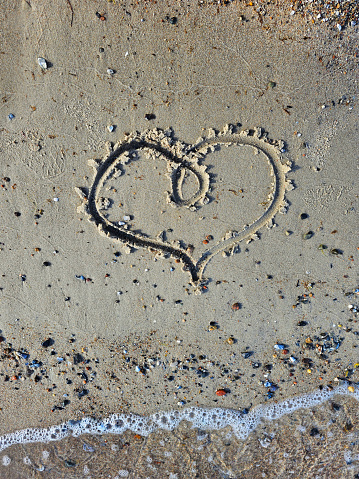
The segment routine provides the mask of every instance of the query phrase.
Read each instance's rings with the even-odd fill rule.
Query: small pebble
[[[11,113],[8,115],[9,120],[10,119],[11,120],[15,118],[15,115]]]
[[[225,396],[227,394],[225,390],[223,389],[219,389],[216,391],[216,395],[219,396]]]
[[[46,70],[48,67],[47,61],[44,58],[40,57],[38,59],[38,63],[40,67],[44,70]]]
[[[247,359],[254,353],[250,352],[246,351],[248,352],[242,352],[241,354],[244,359]]]
[[[231,308],[234,311],[240,310],[241,308],[241,303],[237,302],[233,304]]]
[[[307,240],[313,237],[314,236],[314,232],[313,231],[309,231],[306,233],[302,235],[304,236],[302,236],[304,240]]]
[[[106,128],[108,128],[109,132],[113,132],[115,129],[115,125],[110,125]]]
[[[47,338],[49,339],[44,340],[41,345],[42,347],[47,348],[53,345],[55,341],[51,338]]]

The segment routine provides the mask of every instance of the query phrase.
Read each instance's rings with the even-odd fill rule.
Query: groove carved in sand
[[[188,145],[173,138],[172,130],[155,129],[129,135],[122,141],[113,146],[109,145],[109,152],[103,161],[89,161],[95,171],[94,181],[89,189],[81,188],[76,189],[83,201],[78,211],[85,213],[90,221],[95,223],[100,233],[110,238],[121,242],[128,247],[145,248],[160,255],[169,256],[180,260],[184,270],[189,272],[193,284],[200,290],[205,283],[204,271],[209,261],[220,252],[232,253],[241,241],[255,239],[259,229],[266,225],[270,227],[277,212],[285,213],[288,205],[285,199],[285,191],[293,188],[291,181],[286,178],[286,174],[290,169],[290,162],[281,162],[281,153],[285,147],[283,142],[269,139],[263,129],[243,130],[227,124],[221,132],[210,130],[207,137],[201,138],[193,145]],[[251,224],[238,232],[227,232],[223,239],[206,251],[196,260],[177,242],[171,243],[164,241],[161,237],[153,238],[141,233],[135,233],[129,230],[127,225],[120,226],[108,220],[103,213],[103,199],[100,194],[101,189],[110,178],[115,178],[123,173],[122,166],[136,158],[139,151],[143,152],[148,160],[159,158],[165,160],[171,187],[166,201],[177,208],[186,207],[194,210],[205,205],[210,201],[208,194],[211,189],[211,179],[203,162],[208,154],[222,147],[234,146],[249,146],[255,150],[263,153],[270,167],[272,185],[272,189],[269,195],[265,212]],[[188,171],[195,175],[197,182],[197,191],[188,199],[184,199],[182,191],[184,177]]]

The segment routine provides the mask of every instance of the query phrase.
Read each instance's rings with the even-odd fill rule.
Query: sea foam
[[[352,397],[359,401],[359,386],[351,386],[345,382],[334,388],[325,387],[308,394],[296,396],[283,401],[271,404],[259,405],[247,414],[232,409],[212,408],[202,408],[194,407],[166,412],[159,412],[146,417],[134,414],[114,414],[106,418],[99,420],[90,417],[86,417],[80,420],[70,420],[61,424],[42,429],[38,428],[29,428],[6,434],[0,437],[0,451],[5,449],[15,444],[20,444],[57,441],[69,436],[77,437],[86,434],[100,435],[105,434],[121,434],[128,430],[140,435],[146,436],[159,429],[173,430],[184,420],[192,423],[192,427],[206,430],[221,429],[230,425],[235,435],[240,439],[244,440],[259,424],[263,420],[276,420],[301,408],[309,408],[323,403],[336,395],[343,395]]]

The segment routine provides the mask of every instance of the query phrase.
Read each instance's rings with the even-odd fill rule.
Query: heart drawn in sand
[[[95,175],[90,188],[75,188],[83,201],[78,211],[85,213],[90,221],[95,223],[100,233],[110,238],[121,242],[128,252],[133,248],[146,248],[160,256],[170,256],[180,261],[184,270],[189,272],[192,282],[200,292],[205,284],[204,271],[209,261],[220,252],[233,254],[241,241],[245,240],[249,241],[258,238],[258,230],[265,225],[272,227],[273,219],[277,212],[285,213],[288,206],[285,196],[286,190],[294,189],[291,181],[285,177],[291,166],[289,162],[283,162],[281,154],[284,150],[284,143],[280,140],[270,140],[261,127],[250,130],[241,130],[239,126],[227,125],[221,131],[209,130],[207,137],[199,138],[193,146],[174,139],[172,130],[155,129],[129,135],[122,141],[113,146],[108,144],[108,153],[104,160],[90,160],[90,164],[95,170]],[[211,201],[210,194],[213,180],[204,161],[212,153],[224,147],[233,146],[248,146],[259,155],[259,161],[265,161],[269,167],[271,182],[271,190],[265,203],[266,209],[250,225],[242,226],[240,231],[226,231],[222,238],[207,250],[196,260],[192,256],[191,248],[183,247],[181,241],[167,242],[161,233],[156,237],[151,237],[144,233],[131,231],[128,223],[109,221],[106,211],[111,205],[111,201],[100,194],[107,182],[117,180],[124,172],[124,167],[139,158],[139,154],[145,155],[145,162],[157,159],[165,160],[171,187],[167,195],[167,203],[176,208],[188,208],[193,212]],[[189,175],[195,178],[196,189],[187,199],[183,191],[185,179]]]

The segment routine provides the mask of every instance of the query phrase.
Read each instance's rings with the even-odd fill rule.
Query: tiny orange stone
[[[241,308],[241,304],[237,302],[238,303],[234,303],[232,306],[232,310],[237,311],[235,310],[239,310]]]
[[[210,242],[207,240],[203,240],[203,244],[207,244]]]
[[[220,389],[216,391],[216,395],[219,396],[225,396],[227,394],[225,390],[224,389]]]

